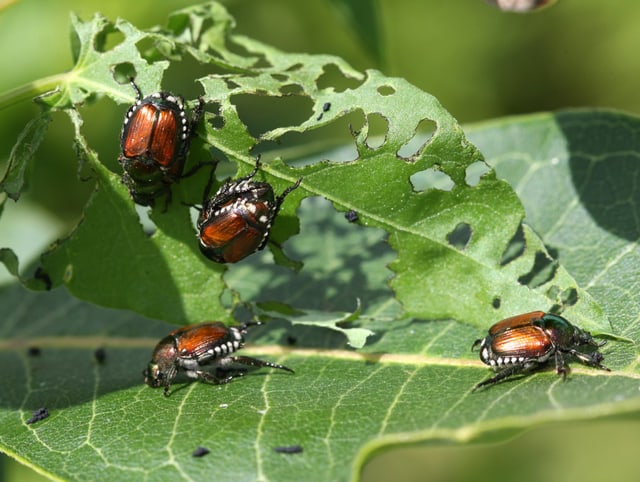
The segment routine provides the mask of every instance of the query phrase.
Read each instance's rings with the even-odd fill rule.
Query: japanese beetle
[[[229,180],[223,184],[214,196],[208,199],[213,177],[205,191],[202,208],[197,223],[200,250],[208,258],[219,263],[235,263],[255,252],[263,249],[268,241],[272,224],[285,197],[300,185],[301,179],[287,189],[279,196],[275,198],[272,186],[266,182],[251,181],[259,169],[259,158],[254,169],[248,176],[234,180]]]
[[[232,367],[233,363],[247,366],[260,367],[268,367],[282,369],[293,373],[293,370],[281,365],[245,356],[230,356],[244,346],[244,336],[247,331],[247,326],[258,323],[245,324],[235,327],[228,327],[220,322],[206,322],[204,323],[185,326],[170,333],[157,344],[147,368],[143,373],[145,379],[145,383],[154,388],[164,386],[164,396],[168,395],[170,384],[181,369],[188,377],[213,384],[226,384],[236,377],[244,375],[247,369],[236,369]],[[215,374],[201,369],[206,366],[210,366],[216,369]]]
[[[136,93],[136,103],[129,108],[125,117],[120,139],[121,151],[119,161],[124,171],[122,179],[136,203],[145,206],[153,206],[156,198],[164,193],[170,199],[170,185],[183,177],[183,170],[191,139],[195,133],[195,128],[201,118],[204,107],[203,99],[199,97],[199,103],[193,112],[191,120],[187,119],[183,98],[167,92],[158,92],[144,97],[132,78],[131,84]]]
[[[543,365],[553,356],[555,360],[557,374],[565,378],[567,373],[566,360],[567,355],[573,356],[587,365],[611,371],[602,365],[603,355],[596,349],[606,344],[605,340],[599,343],[594,340],[590,333],[575,326],[561,316],[540,311],[536,311],[504,319],[490,327],[488,336],[473,343],[472,350],[480,344],[480,359],[496,371],[496,375],[476,385],[474,389],[496,383],[515,374],[531,371]],[[596,350],[589,353],[580,353],[577,348],[584,345],[594,346]]]

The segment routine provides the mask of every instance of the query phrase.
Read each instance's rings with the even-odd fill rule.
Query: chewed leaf
[[[278,310],[279,307],[272,304],[265,306],[260,310],[260,314],[270,316],[285,317],[294,325],[299,325],[312,326],[330,329],[342,333],[346,336],[348,344],[355,348],[362,348],[366,343],[367,338],[375,333],[365,328],[345,326],[350,322],[358,321],[361,314],[361,307],[359,299],[356,311],[352,313],[338,313],[316,310],[292,310],[285,306],[283,310]]]
[[[141,31],[122,19],[113,23],[98,15],[86,23],[73,16],[75,66],[58,91],[42,101],[54,109],[67,109],[76,128],[76,144],[79,155],[95,173],[99,188],[87,207],[83,223],[44,257],[43,266],[54,287],[63,283],[77,296],[111,307],[126,308],[151,317],[163,317],[176,323],[201,321],[213,317],[230,318],[222,297],[226,286],[221,276],[226,269],[202,257],[198,250],[188,205],[200,202],[207,174],[197,175],[172,188],[174,199],[166,213],[153,210],[154,232],[144,233],[133,205],[119,179],[122,174],[106,171],[99,154],[83,139],[82,120],[73,106],[96,94],[105,94],[120,102],[132,98],[131,86],[118,84],[114,75],[129,68],[135,72],[142,92],[157,90],[168,60],[156,61],[161,52],[176,62],[186,53],[223,71],[199,79],[208,107],[205,121],[197,128],[200,146],[204,141],[217,156],[239,164],[237,176],[246,175],[255,164],[255,152],[282,143],[295,134],[299,146],[331,125],[351,141],[351,159],[335,159],[327,152],[321,161],[305,159],[304,150],[294,156],[280,156],[277,149],[262,164],[255,180],[267,180],[279,194],[301,179],[300,187],[288,195],[271,229],[270,243],[276,260],[297,268],[305,260],[286,261],[286,241],[300,230],[296,211],[305,197],[318,196],[328,199],[337,210],[357,212],[358,226],[382,228],[397,256],[388,266],[394,272],[389,283],[408,316],[423,319],[451,318],[483,328],[514,313],[561,306],[575,321],[603,334],[611,330],[603,314],[546,250],[535,234],[520,226],[525,213],[513,189],[484,164],[481,153],[467,141],[459,125],[435,98],[401,79],[390,78],[374,70],[359,72],[334,56],[285,53],[233,32],[234,21],[220,5],[212,3],[182,10],[171,17],[168,35]],[[291,116],[275,116],[268,128],[258,128],[242,112],[248,101],[268,101],[265,105],[277,113],[280,103],[295,100]],[[141,43],[152,41],[154,56],[141,51]],[[106,41],[113,32],[124,38],[113,47]],[[510,250],[518,232],[524,233],[519,250]]]

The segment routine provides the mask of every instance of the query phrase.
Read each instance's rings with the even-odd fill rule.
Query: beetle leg
[[[268,367],[282,369],[292,373],[294,373],[293,370],[285,366],[265,361],[250,357],[244,356],[230,356],[232,357],[227,357],[229,361],[249,366],[256,367]]]
[[[208,182],[207,187],[209,191],[205,191],[205,197],[208,197],[211,187],[213,183],[212,179],[218,163],[218,160],[212,161],[201,161],[199,162],[180,177],[181,179],[190,177],[195,174],[203,167],[209,165],[212,167],[210,178]]]
[[[520,373],[532,371],[541,365],[535,361],[529,361],[522,364],[517,364],[507,367],[496,374],[495,376],[481,382],[474,387],[473,391],[483,386],[497,383],[502,380],[509,377]]]
[[[555,355],[556,371],[559,376],[562,376],[563,380],[565,380],[567,375],[568,370],[565,364],[563,353],[559,350],[556,350]]]
[[[195,131],[204,111],[204,101],[201,95],[198,99],[198,104],[193,111],[192,117],[190,122],[189,133],[189,137],[195,136]]]
[[[497,383],[501,380],[519,373],[526,368],[522,365],[513,365],[506,368],[499,372],[495,376],[478,383],[473,389],[474,391],[480,387],[488,385]]]
[[[282,193],[282,194],[277,197],[275,201],[275,208],[272,217],[273,220],[278,213],[283,202],[285,198],[289,193],[298,188],[303,178],[301,177],[292,185],[286,188]]]
[[[242,370],[237,370],[231,371],[218,369],[220,370],[216,370],[216,376],[206,371],[196,370],[188,372],[187,371],[187,375],[191,377],[196,378],[201,381],[209,383],[213,385],[221,385],[229,383],[233,379],[244,375],[246,371]]]
[[[604,358],[602,354],[597,351],[587,354],[579,352],[574,349],[567,350],[567,352],[577,358],[583,363],[590,366],[602,369],[607,371],[611,371],[609,368],[601,364],[601,363]]]

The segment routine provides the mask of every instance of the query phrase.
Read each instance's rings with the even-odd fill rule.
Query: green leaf
[[[0,392],[0,450],[39,470],[66,480],[117,480],[147,477],[154,480],[197,479],[212,473],[236,480],[276,480],[343,481],[356,479],[365,461],[381,449],[400,444],[484,441],[503,439],[525,428],[548,422],[579,420],[636,412],[639,407],[637,345],[612,342],[602,349],[611,373],[574,364],[565,382],[550,369],[473,393],[471,387],[491,374],[469,347],[485,330],[451,320],[400,319],[390,291],[383,285],[388,273],[381,263],[394,255],[382,241],[383,233],[347,223],[344,217],[316,199],[301,204],[302,231],[289,244],[293,254],[307,253],[308,264],[319,269],[297,275],[284,268],[270,266],[267,255],[259,255],[226,276],[229,284],[246,300],[293,299],[300,305],[339,311],[353,306],[354,293],[361,295],[362,311],[357,321],[376,333],[362,350],[349,349],[343,335],[324,328],[273,322],[252,329],[244,353],[294,368],[295,375],[263,368],[220,387],[178,379],[169,397],[143,384],[141,373],[156,342],[174,327],[120,311],[103,309],[72,299],[62,290],[33,294],[16,287],[0,289],[0,304],[4,307],[5,321],[0,328],[0,351],[7,389]],[[30,426],[24,422],[41,406],[49,409],[50,417]],[[276,454],[274,447],[301,445],[302,454]],[[94,349],[105,347],[106,361],[98,365],[94,359]],[[212,452],[199,460],[190,456],[199,445]],[[40,347],[40,356],[28,356],[29,346]],[[630,335],[638,342],[637,320]]]
[[[20,135],[10,155],[8,163],[8,167],[0,184],[0,189],[7,193],[8,197],[16,201],[19,199],[21,191],[24,185],[25,172],[29,161],[37,150],[46,132],[48,125],[51,120],[50,114],[45,112],[32,120],[27,124]]]
[[[368,337],[374,335],[373,331],[363,328],[350,328],[346,329],[340,326],[359,319],[361,312],[361,307],[359,299],[357,310],[353,313],[337,313],[315,310],[308,310],[304,312],[293,310],[287,306],[283,306],[272,303],[261,305],[261,314],[275,316],[280,316],[284,317],[294,325],[312,326],[331,329],[344,334],[347,338],[347,343],[354,348],[362,348],[365,344]]]
[[[92,166],[99,183],[85,211],[85,218],[68,240],[64,241],[42,257],[42,268],[56,285],[61,280],[76,297],[87,299],[104,306],[121,307],[132,307],[150,317],[185,325],[192,320],[204,320],[203,314],[227,321],[229,317],[220,299],[225,287],[219,275],[222,269],[219,265],[202,263],[195,244],[192,225],[186,209],[173,206],[165,213],[155,213],[154,220],[158,230],[151,238],[145,233],[132,206],[129,194],[120,180],[97,161],[97,155],[90,149],[80,131],[82,122],[78,116],[72,116],[76,130],[76,140]]]
[[[215,474],[236,480],[345,480],[357,477],[364,461],[382,447],[405,443],[500,439],[538,423],[638,412],[638,330],[634,284],[637,184],[633,180],[637,120],[612,113],[573,113],[513,120],[475,130],[472,138],[500,172],[498,177],[435,98],[404,81],[374,71],[357,72],[336,56],[288,54],[233,32],[234,21],[220,5],[213,3],[182,10],[171,16],[168,28],[142,32],[123,20],[113,23],[98,15],[87,23],[73,17],[73,51],[77,64],[54,93],[41,99],[48,110],[63,109],[71,117],[81,173],[97,183],[79,226],[43,256],[39,273],[61,288],[35,295],[14,287],[0,289],[5,321],[0,328],[0,351],[8,390],[0,391],[0,450],[59,479],[201,479]],[[302,185],[288,196],[273,227],[271,248],[228,268],[209,262],[199,254],[189,206],[201,201],[206,174],[200,173],[175,185],[169,208],[137,212],[117,172],[111,172],[83,134],[84,120],[75,106],[103,94],[119,102],[132,102],[131,89],[114,81],[114,71],[136,70],[143,93],[158,89],[169,59],[177,64],[187,54],[217,73],[198,79],[209,107],[189,162],[205,144],[224,165],[238,164],[238,177],[253,169],[256,152],[266,151],[257,179],[269,181],[278,194],[302,177]],[[627,338],[637,344],[611,342],[602,349],[611,373],[576,364],[565,383],[551,368],[473,393],[472,388],[491,373],[469,349],[494,321],[519,312],[560,307],[572,322],[595,333]],[[206,320],[250,319],[264,313],[284,318],[253,329],[245,353],[290,366],[296,374],[262,369],[222,387],[177,381],[170,397],[143,385],[141,373],[156,343],[178,324]],[[279,117],[266,128],[244,116],[238,99],[267,100],[275,105],[294,98],[297,115]],[[346,159],[333,150],[335,131],[352,136]],[[27,166],[29,133],[16,145],[22,171]],[[51,417],[30,426],[25,422],[37,408],[48,407]],[[12,251],[2,249],[0,259],[17,275],[19,262]],[[275,446],[303,446],[302,454],[279,454]],[[106,363],[95,363],[93,350],[106,346]],[[515,183],[526,205],[528,225],[521,224],[525,211],[510,183]],[[118,30],[124,39],[112,48],[105,39]],[[190,456],[199,445],[212,451],[201,460]],[[341,213],[352,210],[358,213],[358,222],[349,224]],[[305,262],[297,274],[273,260],[292,266]],[[40,356],[28,356],[27,346],[40,347]],[[278,148],[294,136],[295,148]],[[138,47],[150,39],[153,46],[143,53]],[[382,140],[377,137],[377,123],[384,124]]]
[[[635,214],[640,200],[640,194],[635,179],[638,168],[636,158],[640,148],[636,133],[640,128],[639,118],[618,112],[584,110],[526,116],[477,125],[468,131],[471,138],[481,149],[500,177],[507,179],[516,189],[526,208],[528,222],[541,236],[571,274],[605,310],[616,335],[636,339],[637,297],[633,285],[636,274],[635,261],[640,254],[635,242],[640,231],[640,224]]]

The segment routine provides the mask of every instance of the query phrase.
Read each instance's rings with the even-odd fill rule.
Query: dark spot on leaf
[[[519,225],[517,231],[507,245],[501,259],[500,263],[501,267],[506,265],[523,254],[526,246],[522,225]]]
[[[437,189],[445,191],[449,191],[453,188],[455,184],[451,178],[447,174],[433,168],[429,168],[429,169],[415,173],[410,178],[413,188],[417,192],[421,192],[430,189]]]
[[[413,137],[410,139],[402,146],[398,149],[397,154],[400,158],[407,160],[413,160],[420,156],[434,135],[436,128],[436,123],[428,119],[422,119],[415,130]]]
[[[344,215],[348,222],[353,223],[357,221],[358,221],[359,217],[358,212],[354,210],[350,210]]]
[[[192,454],[192,457],[196,457],[197,458],[202,457],[210,453],[210,449],[209,451],[207,448],[199,446],[199,447],[196,448]]]
[[[288,335],[286,339],[287,340],[287,344],[291,346],[296,344],[297,342],[297,337],[290,335]]]
[[[378,93],[383,96],[388,96],[393,94],[396,92],[395,88],[391,86],[387,86],[383,85],[383,86],[378,87]]]
[[[470,240],[472,235],[472,231],[471,227],[468,223],[460,222],[447,236],[447,240],[449,244],[459,250],[464,250],[467,246]]]
[[[43,407],[36,410],[32,413],[32,417],[27,420],[26,423],[28,424],[32,424],[45,419],[49,416],[48,408]]]
[[[321,120],[325,112],[328,112],[330,108],[331,104],[327,102],[327,103],[324,104],[322,108],[322,112],[319,115],[316,120]]]
[[[501,300],[499,297],[495,297],[492,301],[492,307],[495,309],[499,309],[501,305]]]
[[[558,268],[558,264],[557,261],[549,257],[546,253],[538,251],[536,254],[533,268],[526,274],[519,277],[518,282],[531,288],[535,288],[546,283],[554,277]]]
[[[40,348],[35,346],[30,346],[32,347],[29,347],[27,352],[29,356],[35,357],[40,355],[41,354],[41,350]]]
[[[481,161],[476,161],[468,166],[466,169],[466,176],[465,180],[468,186],[474,187],[478,184],[483,175],[484,175],[492,170],[485,162]]]
[[[317,89],[322,90],[332,88],[339,93],[349,89],[355,89],[360,86],[362,82],[359,80],[348,77],[334,64],[324,65],[323,72],[316,81]]]
[[[300,453],[304,452],[302,446],[298,445],[292,445],[290,446],[282,446],[274,447],[274,451],[277,453],[294,454]]]
[[[101,347],[94,351],[94,357],[96,361],[100,364],[104,363],[104,362],[106,358],[106,352],[105,348]]]

